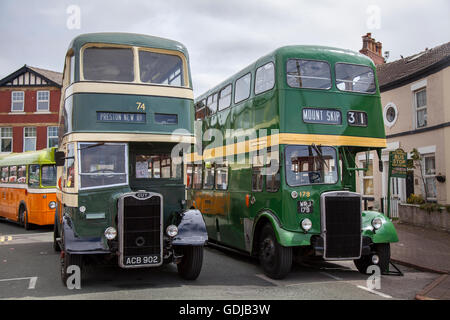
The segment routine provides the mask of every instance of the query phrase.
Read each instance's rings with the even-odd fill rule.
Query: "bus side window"
[[[17,179],[18,183],[26,183],[26,166],[24,165],[20,165],[22,166],[18,166]]]
[[[29,166],[28,175],[28,182],[29,186],[35,187],[39,187],[39,183],[40,169],[39,165],[31,165]]]
[[[64,187],[69,188],[74,188],[75,178],[75,162],[74,158],[75,154],[74,149],[74,144],[72,143],[67,145],[67,157],[64,168],[65,176],[64,183]]]
[[[17,166],[10,166],[9,173],[10,171],[9,176],[9,182],[12,183],[16,183],[17,181]]]
[[[270,164],[266,166],[266,191],[269,192],[276,192],[279,190],[280,186],[280,172],[278,166],[278,162],[273,160],[272,159]],[[276,167],[276,173],[270,172],[275,169]]]
[[[228,186],[228,167],[227,163],[223,163],[225,164],[216,164],[215,167],[215,189],[218,190],[227,190]]]
[[[192,183],[193,189],[201,189],[202,187],[202,166],[201,164],[198,164],[194,165],[193,177],[193,181]]]
[[[264,169],[260,166],[253,166],[252,169],[252,191],[257,192],[261,192],[263,189],[263,180],[262,169]]]
[[[210,162],[205,162],[204,165],[204,183],[203,188],[206,189],[213,189],[214,187],[214,167],[215,165]]]
[[[7,167],[2,167],[1,170],[1,181],[2,183],[6,183],[8,182],[9,172],[9,168]]]
[[[186,169],[186,173],[187,179],[186,184],[186,188],[192,188],[193,182],[193,165],[189,164],[187,164]]]

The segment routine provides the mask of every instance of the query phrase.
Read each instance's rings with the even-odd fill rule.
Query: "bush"
[[[407,201],[408,204],[425,204],[425,202],[424,198],[420,195],[411,194],[408,198]]]
[[[434,211],[441,212],[442,210],[442,206],[440,204],[436,203],[425,203],[420,206],[421,209],[425,210],[429,213],[433,212]]]

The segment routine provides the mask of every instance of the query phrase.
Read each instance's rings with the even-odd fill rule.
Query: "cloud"
[[[420,0],[365,0],[338,2],[331,0],[315,1],[295,0],[138,0],[125,2],[100,0],[62,0],[58,1],[2,0],[0,4],[0,20],[2,49],[0,53],[0,79],[25,63],[55,70],[62,71],[65,51],[71,39],[81,33],[112,31],[143,33],[177,40],[186,45],[190,53],[193,80],[196,96],[279,46],[293,44],[310,44],[334,46],[358,51],[362,45],[361,36],[370,31],[375,38],[383,43],[383,50],[392,52],[390,62],[402,55],[409,55],[448,41],[450,1],[446,0],[436,0],[431,3]],[[66,10],[68,6],[75,4],[81,8],[81,30],[68,30],[66,24],[68,17]],[[367,21],[369,17],[367,9],[371,4],[380,8],[380,22],[379,29],[368,30]]]

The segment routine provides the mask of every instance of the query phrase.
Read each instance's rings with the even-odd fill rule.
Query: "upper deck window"
[[[140,78],[142,82],[156,84],[163,84],[173,86],[185,86],[183,70],[183,66],[181,58],[175,55],[172,55],[140,50],[139,53],[139,58]]]
[[[250,92],[251,74],[249,73],[242,77],[237,80],[236,79],[235,88],[235,92],[234,103],[238,103],[249,98],[250,94]]]
[[[83,72],[85,80],[98,80],[109,81],[132,82],[134,79],[134,65],[133,50],[130,48],[118,48],[106,47],[102,48],[94,47],[89,47],[84,50],[83,59]]]
[[[331,89],[331,73],[329,64],[327,62],[310,60],[294,59],[289,59],[287,63],[287,82],[290,87],[299,88],[324,89]]]
[[[317,184],[335,184],[338,180],[336,161],[336,151],[333,147],[306,145],[292,145],[286,147],[285,151],[286,155],[286,178],[288,185],[295,186]]]
[[[362,93],[375,93],[376,91],[375,78],[373,70],[368,66],[348,64],[344,63],[338,63],[335,65],[336,79],[336,85],[339,90],[344,91],[348,91]]]
[[[270,62],[260,67],[256,70],[255,81],[255,94],[259,94],[269,90],[273,88],[275,84],[275,68],[273,63],[271,62]]]
[[[220,111],[225,109],[229,107],[231,103],[231,96],[232,88],[231,84],[230,84],[220,91],[219,95],[218,106],[218,110]]]

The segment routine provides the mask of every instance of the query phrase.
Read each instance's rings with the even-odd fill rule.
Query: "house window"
[[[426,186],[425,191],[427,200],[435,200],[437,196],[436,187],[436,182],[435,175],[436,177],[435,160],[435,155],[433,154],[423,155],[423,171],[424,175],[423,175],[425,182]]]
[[[24,128],[24,152],[27,151],[35,151],[36,149],[36,128],[34,127],[28,127]]]
[[[12,152],[12,128],[0,128],[0,134],[1,146],[0,144],[1,149],[0,152]]]
[[[13,91],[12,94],[12,98],[11,111],[14,112],[20,112],[24,111],[24,92],[22,91]]]
[[[48,148],[54,147],[58,145],[58,127],[54,126],[47,128],[47,144]]]
[[[368,169],[367,171],[363,171],[362,180],[362,186],[363,190],[362,191],[363,195],[369,196],[373,196],[374,194],[373,170],[373,161],[371,160],[370,159],[367,167]],[[366,167],[366,161],[362,161],[363,168],[364,167]]]
[[[419,128],[427,126],[427,99],[426,90],[425,88],[415,92],[414,95],[416,111],[416,124],[417,128]]]
[[[49,91],[37,91],[37,111],[49,111],[49,102],[50,96]]]

